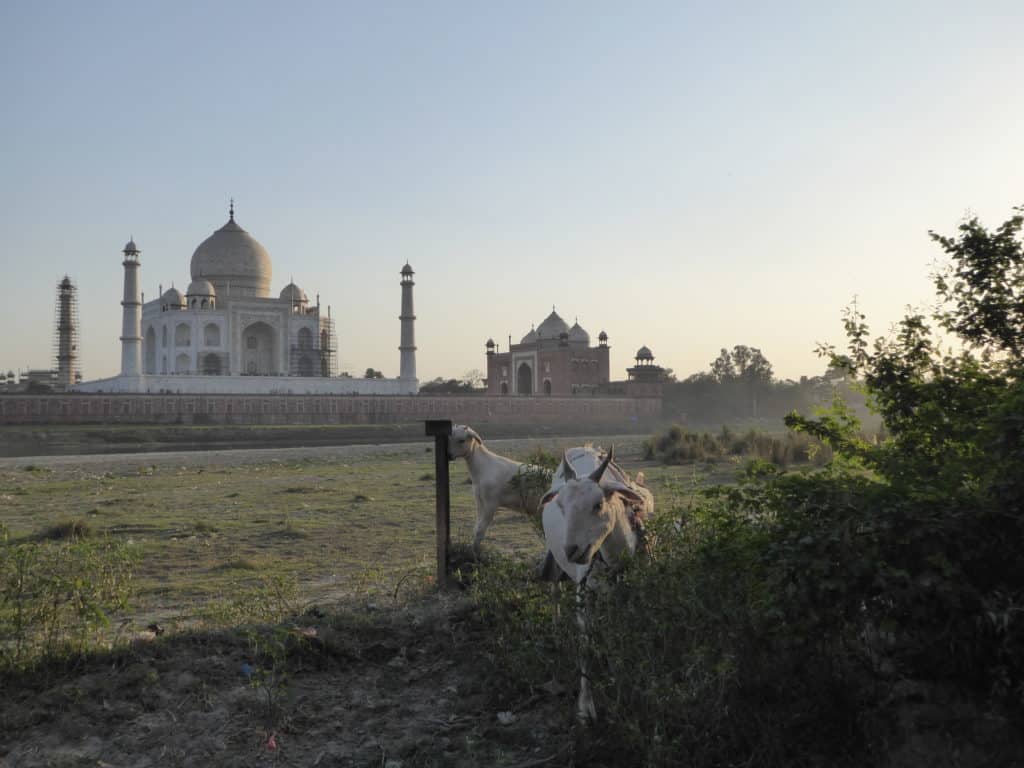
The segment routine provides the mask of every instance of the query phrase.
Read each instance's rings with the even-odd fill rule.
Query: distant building
[[[84,392],[175,392],[197,394],[278,394],[415,394],[419,386],[416,378],[413,300],[413,269],[407,264],[401,269],[400,376],[393,379],[359,379],[338,375],[336,334],[329,310],[322,311],[318,293],[313,304],[304,290],[291,281],[275,294],[271,293],[272,264],[267,250],[236,222],[232,203],[228,222],[197,246],[190,262],[191,281],[184,293],[173,286],[146,302],[140,291],[140,250],[131,239],[123,249],[124,276],[121,373],[113,378],[84,382],[74,388]]]
[[[630,396],[639,397],[661,397],[665,379],[664,368],[653,363],[655,359],[651,350],[646,346],[642,346],[635,355],[635,365],[627,369],[628,379],[625,383],[625,390]]]
[[[592,346],[590,334],[576,322],[571,328],[552,307],[552,313],[538,326],[530,330],[518,344],[511,344],[507,351],[499,352],[493,339],[487,340],[487,392],[493,395],[549,395],[594,394],[609,382],[609,357],[608,336],[603,330],[599,333],[597,346]]]

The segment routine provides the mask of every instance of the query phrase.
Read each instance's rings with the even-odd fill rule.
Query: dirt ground
[[[0,707],[0,764],[9,768],[47,766],[373,766],[382,768],[565,765],[570,764],[571,695],[554,687],[515,702],[485,687],[489,661],[478,652],[482,626],[475,621],[473,605],[460,594],[427,598],[415,607],[392,611],[372,611],[342,619],[307,614],[289,629],[279,628],[259,642],[236,634],[193,635],[136,642],[130,651],[88,661],[81,669],[27,681],[9,690]],[[269,670],[286,654],[288,673],[277,676]],[[275,655],[274,637],[289,648]]]
[[[54,766],[372,766],[380,768],[573,765],[573,692],[555,684],[514,699],[486,685],[494,670],[475,607],[463,591],[438,594],[427,589],[401,606],[366,598],[346,603],[320,602],[286,625],[224,632],[168,631],[159,638],[143,631],[127,649],[87,659],[71,670],[37,670],[23,679],[0,682],[0,766],[11,768]],[[424,445],[350,446],[0,459],[0,471],[15,472],[19,481],[40,475],[26,467],[47,468],[58,481],[82,473],[116,472],[129,477],[138,470],[215,466],[220,469],[304,461],[385,460],[397,450],[424,458]],[[495,451],[512,452],[536,445],[537,441],[494,441]]]

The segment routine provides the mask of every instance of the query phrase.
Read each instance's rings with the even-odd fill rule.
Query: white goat
[[[454,425],[448,443],[448,455],[449,461],[464,457],[472,480],[476,505],[476,520],[473,537],[473,550],[478,553],[481,542],[499,507],[525,513],[539,529],[539,503],[549,473],[537,466],[522,463],[494,453],[485,446],[481,437],[470,427],[463,425]]]
[[[558,565],[577,584],[577,621],[583,636],[587,633],[584,589],[595,586],[598,564],[598,572],[615,569],[626,555],[631,555],[646,546],[643,523],[653,513],[654,497],[643,484],[643,474],[638,475],[638,482],[634,483],[613,463],[613,447],[603,458],[593,448],[577,448],[565,453],[558,477],[542,500],[542,519],[548,551]],[[585,660],[581,657],[579,661],[581,676],[576,715],[584,723],[596,721],[596,714]]]

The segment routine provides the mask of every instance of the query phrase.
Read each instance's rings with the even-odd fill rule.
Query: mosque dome
[[[603,329],[599,334],[598,338],[600,342],[607,342],[608,340],[608,336],[607,334]]]
[[[280,299],[284,301],[288,301],[294,304],[299,303],[308,303],[308,298],[304,291],[293,282],[291,282],[283,288],[280,294]]]
[[[642,346],[636,353],[635,360],[647,360],[654,361],[654,356],[651,350],[646,346]]]
[[[562,333],[568,333],[569,327],[567,323],[553,309],[551,313],[540,325],[537,329],[537,334],[540,339],[558,339]]]
[[[185,298],[178,289],[171,287],[161,295],[161,305],[179,308],[185,304]]]
[[[589,333],[579,325],[578,321],[568,330],[568,338],[570,343],[586,344],[589,345],[590,341]]]
[[[408,262],[407,262],[401,270],[401,275],[406,276],[410,276],[414,274],[414,272]]]
[[[531,328],[531,330],[521,339],[520,344],[529,344],[536,343],[538,339],[538,334],[535,329]]]
[[[123,253],[140,253],[132,237],[126,244],[123,250]]]
[[[230,219],[223,227],[217,230],[197,247],[192,257],[190,266],[192,279],[204,278],[212,282],[218,293],[232,293],[243,296],[269,297],[272,269],[270,257],[264,247],[235,221],[232,210]]]
[[[211,282],[203,278],[199,278],[193,280],[188,287],[186,294],[189,296],[202,297],[213,297],[216,295],[214,286]]]

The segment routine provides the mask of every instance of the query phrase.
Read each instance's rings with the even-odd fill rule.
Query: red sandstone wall
[[[69,394],[65,395],[0,395],[0,425],[99,423],[266,424],[387,423],[446,418],[462,423],[543,424],[583,423],[623,427],[656,419],[661,415],[661,400],[654,398],[515,397],[361,396],[267,395],[135,395]]]

